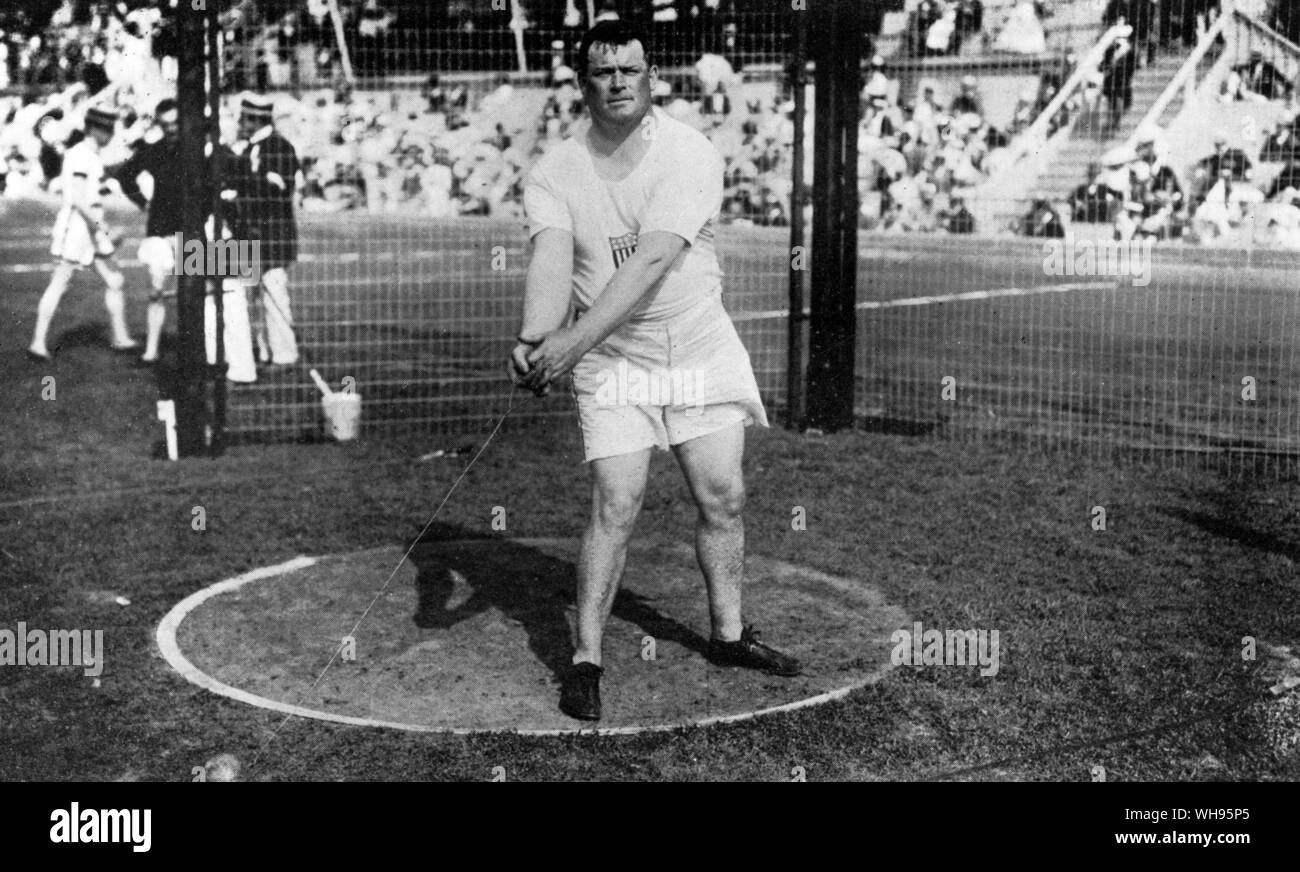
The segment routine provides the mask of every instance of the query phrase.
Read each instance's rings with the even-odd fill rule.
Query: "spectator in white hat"
[[[1210,155],[1198,161],[1193,167],[1192,176],[1196,193],[1201,193],[1216,183],[1225,167],[1228,171],[1228,177],[1235,182],[1247,182],[1253,177],[1253,166],[1251,160],[1241,149],[1230,147],[1227,133],[1219,130],[1214,137],[1214,150]]]
[[[1137,56],[1131,41],[1133,29],[1131,25],[1121,25],[1114,39],[1105,52],[1101,65],[1103,76],[1102,93],[1108,100],[1108,116],[1106,132],[1113,132],[1118,126],[1123,115],[1131,108],[1133,99],[1132,81],[1136,70]]]

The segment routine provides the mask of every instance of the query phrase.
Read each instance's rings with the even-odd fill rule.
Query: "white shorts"
[[[70,206],[63,206],[58,213],[52,234],[51,254],[65,262],[82,267],[90,266],[97,257],[107,257],[114,253],[115,247],[106,233],[93,231],[81,215]],[[96,206],[91,209],[102,221],[102,207]]]
[[[586,462],[656,447],[663,449],[739,424],[769,426],[749,357],[719,297],[709,297],[669,322],[628,323],[584,356],[573,371],[572,388],[576,400]]]
[[[141,241],[138,251],[138,258],[151,273],[168,274],[174,272],[176,263],[175,237],[146,237]]]

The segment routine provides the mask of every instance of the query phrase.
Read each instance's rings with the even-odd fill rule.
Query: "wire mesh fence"
[[[867,426],[956,438],[1010,435],[1039,444],[1288,455],[1297,449],[1287,384],[1294,380],[1287,254],[1300,245],[1295,154],[1300,20],[1288,4],[1077,0],[1049,3],[901,0],[866,4],[858,153],[860,245],[855,413]],[[793,29],[816,5],[762,0],[363,2],[245,2],[221,6],[222,136],[250,166],[271,159],[238,120],[249,93],[269,102],[273,127],[293,149],[295,178],[235,196],[252,215],[275,199],[291,203],[297,243],[283,295],[246,290],[254,331],[255,379],[229,385],[228,425],[238,440],[318,439],[323,433],[320,393],[307,372],[314,367],[332,387],[361,393],[366,433],[467,428],[500,414],[512,397],[502,369],[517,323],[529,248],[522,213],[522,181],[537,159],[583,120],[573,52],[592,19],[619,15],[644,25],[661,74],[656,103],[709,136],[727,163],[719,242],[725,302],[749,350],[768,409],[779,414],[786,405],[790,221],[818,205],[795,197],[790,66]],[[11,22],[5,71],[12,88],[44,87],[47,97],[9,97],[2,150],[13,189],[52,173],[60,140],[89,99],[68,82],[79,66],[42,59]],[[168,82],[166,58],[146,77],[132,33],[152,34],[154,53],[167,54],[168,17],[133,2],[134,31],[105,11],[50,23],[44,38],[66,59],[64,39],[108,42],[106,99],[123,109],[123,140],[148,127],[149,82]],[[294,353],[277,356],[269,327],[278,318],[292,322]],[[524,407],[528,415],[570,415],[563,392]],[[808,99],[807,145],[816,127]]]
[[[1155,251],[1149,269],[1134,278],[1044,275],[1043,264],[1053,256],[1044,244],[1017,240],[962,242],[864,237],[864,260],[871,265],[860,300],[857,414],[867,429],[967,441],[1001,437],[1044,450],[1065,446],[1082,452],[1120,452],[1175,463],[1187,457],[1216,456],[1257,468],[1261,463],[1293,471],[1298,413],[1291,387],[1300,373],[1289,336],[1298,313],[1290,272],[1294,255],[1264,251],[1219,250]],[[921,279],[933,289],[928,295],[900,292],[907,282]]]
[[[1298,372],[1287,336],[1295,314],[1288,273],[1297,241],[1294,142],[1296,64],[1300,49],[1277,30],[1290,26],[1288,4],[1165,4],[1161,9],[1115,1],[1097,5],[1096,42],[1044,74],[1040,99],[999,153],[992,148],[967,185],[944,177],[949,166],[971,156],[970,141],[955,162],[926,150],[898,175],[886,172],[863,202],[877,230],[911,232],[863,236],[864,289],[859,291],[859,415],[878,428],[963,438],[1002,434],[1043,446],[1061,444],[1166,457],[1218,455],[1257,468],[1260,460],[1292,472],[1297,433],[1291,390]],[[967,210],[957,239],[951,216],[956,196]],[[1011,65],[995,73],[1007,81],[1027,68]],[[977,94],[985,77],[973,76],[965,90]]]
[[[503,366],[517,327],[529,251],[522,210],[523,182],[533,163],[581,122],[581,98],[573,54],[593,11],[559,4],[482,3],[330,5],[307,11],[241,7],[226,17],[226,128],[234,138],[241,91],[251,89],[271,96],[276,130],[294,145],[303,170],[299,257],[290,270],[290,302],[298,355],[262,367],[254,384],[231,385],[228,426],[238,438],[293,438],[320,431],[320,399],[304,369],[315,368],[336,388],[346,380],[362,397],[366,430],[457,428],[500,414],[511,400]],[[621,13],[637,19],[651,36],[651,58],[660,68],[655,103],[708,134],[730,158],[729,193],[718,237],[726,277],[723,296],[733,313],[779,310],[785,293],[790,203],[789,147],[794,133],[782,108],[790,3],[704,4],[688,18],[683,4],[654,4]],[[781,319],[741,317],[740,326],[768,404],[779,405],[784,387],[785,325]],[[570,402],[562,392],[526,406],[526,414],[571,414]],[[255,322],[275,317],[276,303],[261,293]],[[614,4],[601,4],[596,17],[616,16]]]

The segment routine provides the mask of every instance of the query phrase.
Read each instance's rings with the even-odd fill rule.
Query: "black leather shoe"
[[[709,641],[708,658],[715,665],[730,666],[741,666],[759,670],[781,676],[793,676],[801,674],[801,666],[798,660],[774,649],[758,641],[758,632],[750,625],[744,627],[741,638],[733,642],[727,642],[714,638]]]
[[[26,351],[27,360],[35,363],[46,364],[53,362],[53,355],[41,354],[30,349]]]
[[[599,682],[603,669],[597,665],[587,662],[581,662],[570,667],[563,677],[560,704],[561,711],[573,718],[584,720],[599,720],[601,716],[601,705],[599,689]]]

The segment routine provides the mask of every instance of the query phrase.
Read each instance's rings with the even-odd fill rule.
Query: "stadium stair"
[[[1114,130],[1103,133],[1097,129],[1105,117],[1105,98],[1102,99],[1096,119],[1090,124],[1088,118],[1081,116],[1076,119],[1068,140],[1031,188],[1035,194],[1049,198],[1055,203],[1063,203],[1077,186],[1085,181],[1089,164],[1098,161],[1107,150],[1122,145],[1131,137],[1140,121],[1155,103],[1187,58],[1186,50],[1181,49],[1164,49],[1155,56],[1154,62],[1139,69],[1133,78],[1133,103]],[[1009,226],[1029,209],[1032,194],[998,204],[993,225],[1000,228]],[[1162,126],[1183,108],[1180,97],[1172,102],[1161,117]],[[1220,53],[1216,49],[1210,51],[1202,62],[1203,69],[1213,65]]]

